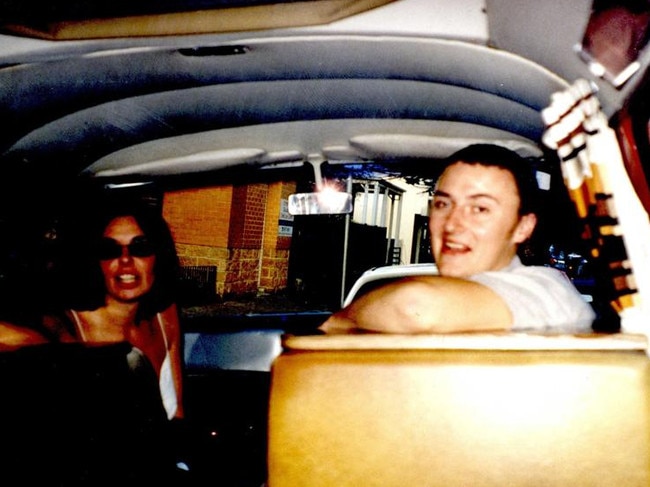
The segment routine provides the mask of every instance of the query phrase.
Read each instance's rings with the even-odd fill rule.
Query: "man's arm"
[[[482,284],[462,279],[437,276],[418,276],[397,281],[378,288],[360,297],[348,306],[334,314],[319,328],[328,333],[348,332],[356,329],[376,332],[409,334],[414,333],[449,333],[453,332],[505,330],[510,328],[512,321],[511,313],[503,300],[494,292]]]

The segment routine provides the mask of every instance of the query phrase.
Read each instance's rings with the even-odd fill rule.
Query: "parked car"
[[[479,141],[510,147],[536,166],[538,180],[548,196],[538,233],[527,250],[528,261],[563,268],[598,312],[594,332],[646,333],[645,310],[650,285],[647,274],[650,195],[647,176],[650,155],[647,65],[648,6],[628,7],[629,2],[501,0],[362,0],[141,2],[137,4],[61,1],[45,5],[27,0],[0,4],[0,109],[5,124],[0,136],[0,221],[3,237],[0,247],[0,318],[11,319],[36,309],[31,303],[48,298],[45,277],[56,250],[59,214],[67,205],[83,205],[72,190],[82,181],[92,181],[108,191],[138,191],[158,205],[171,227],[184,271],[179,301],[184,337],[188,431],[186,460],[199,482],[222,481],[221,485],[260,486],[267,481],[267,416],[273,361],[283,352],[282,336],[316,335],[322,321],[353,298],[364,281],[377,276],[377,269],[395,265],[390,278],[399,277],[403,268],[434,268],[428,246],[427,205],[442,160],[456,150]],[[602,34],[615,20],[598,23],[612,4],[625,12],[626,37]],[[633,40],[622,64],[609,58],[615,43]]]

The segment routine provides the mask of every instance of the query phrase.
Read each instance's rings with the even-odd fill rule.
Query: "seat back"
[[[619,335],[601,337],[489,335],[421,336],[349,335],[341,336],[288,337],[284,352],[273,365],[269,425],[269,487],[420,486],[579,486],[650,486],[650,367],[644,338]]]

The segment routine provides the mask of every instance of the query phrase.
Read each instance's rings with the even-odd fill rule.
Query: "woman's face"
[[[155,254],[151,243],[147,238],[134,217],[130,216],[119,216],[110,221],[103,234],[102,250],[100,252],[100,264],[104,277],[108,297],[121,302],[135,302],[151,290],[154,280],[154,274]]]

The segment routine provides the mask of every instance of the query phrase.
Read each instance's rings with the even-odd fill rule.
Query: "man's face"
[[[531,235],[537,219],[532,213],[519,218],[518,211],[520,200],[514,178],[510,172],[501,168],[458,162],[447,167],[438,181],[429,213],[429,224],[433,256],[441,275],[462,278],[486,271],[498,270],[508,265],[516,254],[517,246]]]

